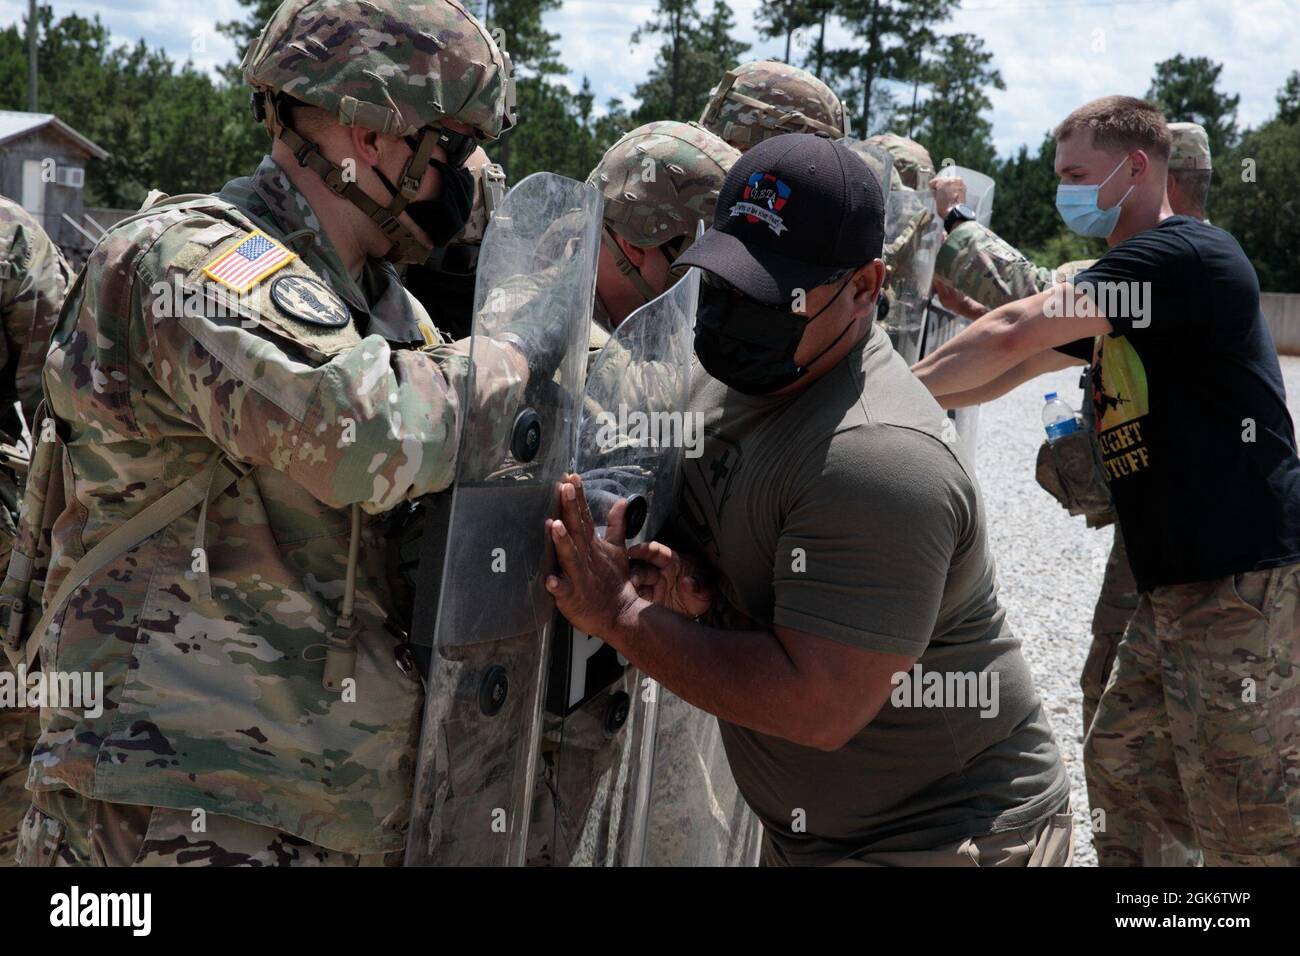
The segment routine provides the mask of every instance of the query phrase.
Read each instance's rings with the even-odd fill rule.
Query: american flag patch
[[[203,274],[239,293],[245,292],[294,259],[296,255],[257,229],[249,234],[237,245],[203,268]]]

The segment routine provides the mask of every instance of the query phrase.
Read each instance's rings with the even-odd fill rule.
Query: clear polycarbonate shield
[[[893,176],[894,160],[892,154],[882,148],[868,144],[852,137],[845,137],[844,141],[850,150],[862,157],[872,169],[881,185],[882,195],[886,197],[890,191]]]
[[[970,320],[949,311],[934,303],[929,312],[921,358],[937,350],[969,325]],[[956,409],[949,409],[946,414],[952,422],[962,446],[968,464],[972,470],[976,469],[980,410],[979,404]]]
[[[664,688],[658,686],[653,777],[647,795],[644,851],[638,863],[649,866],[758,866],[763,828],[743,799],[730,769],[717,719]]]
[[[543,583],[555,560],[543,522],[558,514],[557,483],[574,467],[599,245],[602,200],[594,188],[554,174],[538,172],[522,181],[508,193],[486,230],[478,262],[471,343],[472,371],[462,402],[464,417],[446,535],[425,533],[411,635],[412,645],[431,647],[407,852],[407,864],[523,864],[554,604]],[[532,371],[518,407],[500,408],[501,353],[488,342],[525,351]]]
[[[962,166],[953,165],[942,168],[938,175],[953,176],[962,179],[966,186],[966,205],[975,213],[977,221],[988,229],[991,223],[995,186],[994,180],[985,174]]]
[[[653,765],[657,700],[652,683],[639,675],[610,646],[560,620],[553,646],[546,704],[546,735],[542,745],[541,783],[531,857],[551,864],[622,865],[640,859]],[[676,285],[620,322],[589,368],[579,435],[577,465],[597,529],[603,534],[611,507],[624,499],[628,545],[651,539],[660,530],[673,506],[682,454],[698,454],[703,435],[685,410],[692,360],[692,339],[700,276],[693,268]]]
[[[889,272],[888,280],[889,310],[882,323],[898,352],[911,365],[919,359],[936,259],[944,237],[942,226],[921,194],[906,189],[889,192],[886,203],[884,260]]]

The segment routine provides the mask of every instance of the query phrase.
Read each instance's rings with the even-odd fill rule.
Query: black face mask
[[[805,374],[808,368],[835,346],[854,324],[850,321],[830,345],[804,366],[796,365],[794,356],[806,326],[834,303],[848,283],[847,278],[834,297],[813,316],[804,316],[779,308],[760,304],[704,282],[701,286],[694,337],[695,352],[705,370],[732,389],[748,395],[768,394],[795,382]]]
[[[472,209],[475,183],[472,172],[462,167],[452,167],[432,156],[428,162],[441,173],[442,187],[439,198],[409,202],[403,210],[430,238],[436,246],[444,246],[466,226]],[[395,198],[398,194],[397,188],[378,167],[372,167],[385,186]]]

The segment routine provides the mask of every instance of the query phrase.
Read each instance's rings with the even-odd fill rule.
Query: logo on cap
[[[778,214],[786,204],[791,192],[790,187],[771,173],[755,172],[748,180],[742,194],[742,200],[733,204],[730,211],[731,216],[744,215],[747,221],[751,223],[762,221],[777,235],[787,230],[782,217]]]

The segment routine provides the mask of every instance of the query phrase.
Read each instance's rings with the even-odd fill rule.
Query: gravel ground
[[[1072,518],[1034,480],[1034,463],[1042,435],[1040,417],[1044,393],[1054,390],[1076,408],[1081,398],[1078,368],[1047,374],[980,408],[976,468],[988,510],[990,539],[997,562],[1001,598],[1035,676],[1071,778],[1075,820],[1075,865],[1096,866],[1087,817],[1088,802],[1082,767],[1082,697],[1077,682],[1089,647],[1092,609],[1101,584],[1111,541],[1111,529],[1087,530],[1082,517]],[[1292,417],[1300,421],[1300,357],[1281,358]]]

